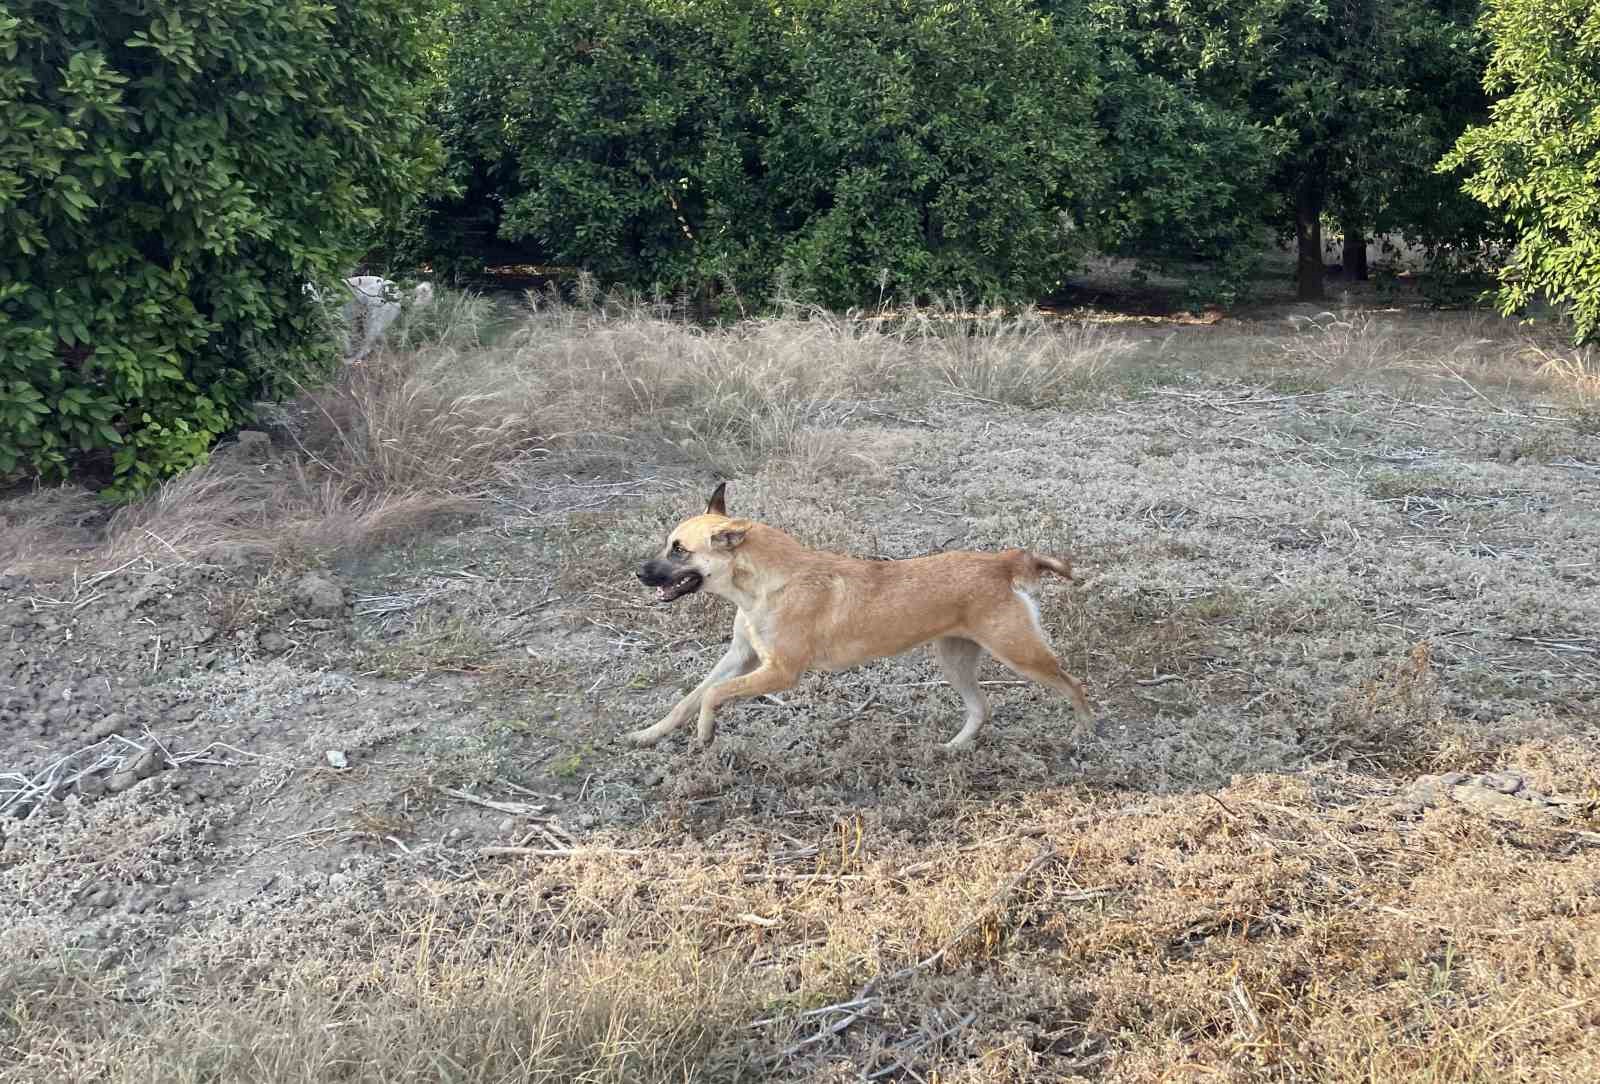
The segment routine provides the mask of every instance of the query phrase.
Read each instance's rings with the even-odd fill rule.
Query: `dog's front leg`
[[[798,674],[791,669],[779,665],[768,658],[752,672],[714,686],[708,689],[701,700],[697,737],[701,746],[708,746],[714,735],[714,714],[718,706],[730,700],[764,695],[788,689],[794,685]]]
[[[750,640],[747,623],[742,612],[736,617],[733,640],[729,648],[695,689],[683,697],[662,720],[651,726],[628,734],[627,741],[640,746],[652,745],[687,721],[699,706],[706,691],[716,685],[749,672],[758,664],[758,656]]]

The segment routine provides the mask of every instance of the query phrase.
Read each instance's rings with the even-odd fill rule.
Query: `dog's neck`
[[[782,590],[788,578],[783,569],[793,567],[795,555],[811,553],[811,549],[780,529],[759,523],[752,525],[743,541],[734,552],[729,585],[711,588],[711,592],[727,599],[746,611],[763,606],[772,595]]]

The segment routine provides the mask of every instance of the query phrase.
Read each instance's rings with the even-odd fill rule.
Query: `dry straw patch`
[[[1534,349],[1534,354],[1539,360],[1537,373],[1569,391],[1581,405],[1592,405],[1600,401],[1600,361],[1591,350],[1567,354],[1556,353]]]
[[[1575,354],[1513,324],[1480,312],[1420,315],[1357,309],[1290,315],[1290,333],[1277,348],[1298,374],[1318,373],[1330,380],[1356,383],[1371,382],[1410,398],[1432,389],[1465,392],[1473,406],[1482,409],[1516,411],[1515,400],[1550,392],[1581,407],[1600,396],[1600,374],[1588,350]]]
[[[244,928],[229,914],[184,936],[168,985],[131,1001],[115,975],[96,975],[12,933],[0,1034],[14,1062],[0,1079],[213,1080],[593,1080],[597,1081],[938,1079],[956,1081],[1063,1079],[1175,1079],[1572,1081],[1591,1077],[1600,1015],[1600,903],[1594,886],[1593,839],[1563,828],[1494,823],[1457,810],[1398,813],[1383,788],[1351,778],[1293,779],[1253,776],[1218,791],[1113,806],[1058,790],[973,811],[961,831],[922,841],[873,814],[818,829],[811,844],[750,823],[700,845],[641,830],[571,851],[379,898],[376,884],[306,898],[268,924]],[[1593,748],[1544,748],[1551,785],[1565,791],[1600,778]]]

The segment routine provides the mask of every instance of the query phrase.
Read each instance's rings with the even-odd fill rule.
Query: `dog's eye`
[[[681,556],[686,552],[680,541],[673,541],[670,553],[675,556]]]

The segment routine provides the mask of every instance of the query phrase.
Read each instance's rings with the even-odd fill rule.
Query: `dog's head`
[[[656,588],[657,601],[670,602],[709,586],[713,591],[730,583],[735,549],[744,541],[752,522],[727,517],[724,503],[725,483],[721,483],[710,497],[705,512],[681,522],[672,531],[661,554],[642,563],[636,575],[643,584]]]

